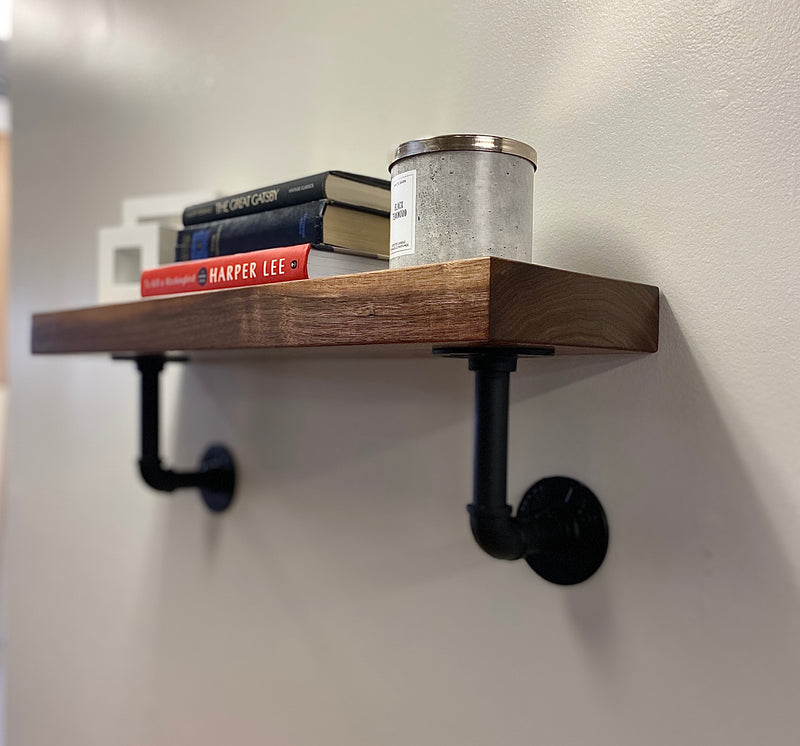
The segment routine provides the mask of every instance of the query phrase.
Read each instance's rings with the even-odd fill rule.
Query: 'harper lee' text
[[[260,275],[258,275],[258,262],[242,262],[219,267],[210,267],[209,272],[209,285],[225,282],[233,282],[241,280],[253,280],[286,274],[286,259],[282,257],[263,261]]]

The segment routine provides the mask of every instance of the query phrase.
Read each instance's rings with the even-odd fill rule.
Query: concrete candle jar
[[[532,262],[533,210],[533,182],[537,161],[536,151],[527,144],[507,138],[487,135],[456,134],[410,141],[397,147],[390,169],[392,202],[390,248],[390,267],[395,268],[483,256],[493,256],[527,262]]]

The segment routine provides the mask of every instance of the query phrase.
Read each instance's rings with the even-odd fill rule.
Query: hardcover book
[[[387,258],[389,253],[389,220],[386,216],[329,203],[326,199],[187,227],[178,233],[175,257],[176,262],[271,248],[308,243],[327,246],[337,251]]]
[[[183,211],[183,225],[187,226],[279,208],[324,199],[333,202],[387,214],[390,210],[390,181],[342,171],[328,171],[296,180],[284,182],[189,206]]]
[[[142,297],[239,287],[388,269],[388,260],[333,252],[303,244],[174,263],[146,270],[141,274],[141,293]]]

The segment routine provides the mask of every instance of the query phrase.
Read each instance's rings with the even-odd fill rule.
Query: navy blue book
[[[186,227],[178,233],[176,249],[176,262],[307,243],[349,253],[376,257],[389,258],[389,216],[334,204],[323,199],[315,201]]]
[[[328,171],[303,178],[248,191],[187,207],[183,213],[183,225],[187,226],[269,210],[278,209],[292,205],[324,199],[341,204],[388,214],[390,207],[390,181],[343,171]]]

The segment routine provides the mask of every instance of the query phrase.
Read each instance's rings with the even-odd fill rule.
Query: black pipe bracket
[[[229,507],[234,497],[236,474],[234,461],[231,453],[225,446],[217,444],[209,446],[203,454],[198,470],[194,472],[179,472],[163,468],[159,454],[159,374],[167,362],[188,362],[187,356],[158,354],[112,355],[114,360],[134,361],[141,375],[141,456],[139,466],[142,478],[151,488],[165,492],[171,492],[178,488],[191,487],[199,488],[203,502],[213,512],[223,512]]]
[[[544,579],[559,585],[573,585],[588,579],[599,569],[606,556],[609,539],[608,523],[601,503],[590,489],[576,480],[559,476],[540,479],[526,492],[514,516],[507,500],[507,453],[510,374],[516,370],[518,357],[553,356],[553,348],[434,348],[434,353],[444,356],[467,358],[471,372],[475,372],[475,437],[473,501],[468,507],[472,532],[477,543],[485,552],[498,559],[514,560],[524,558],[530,567]]]

